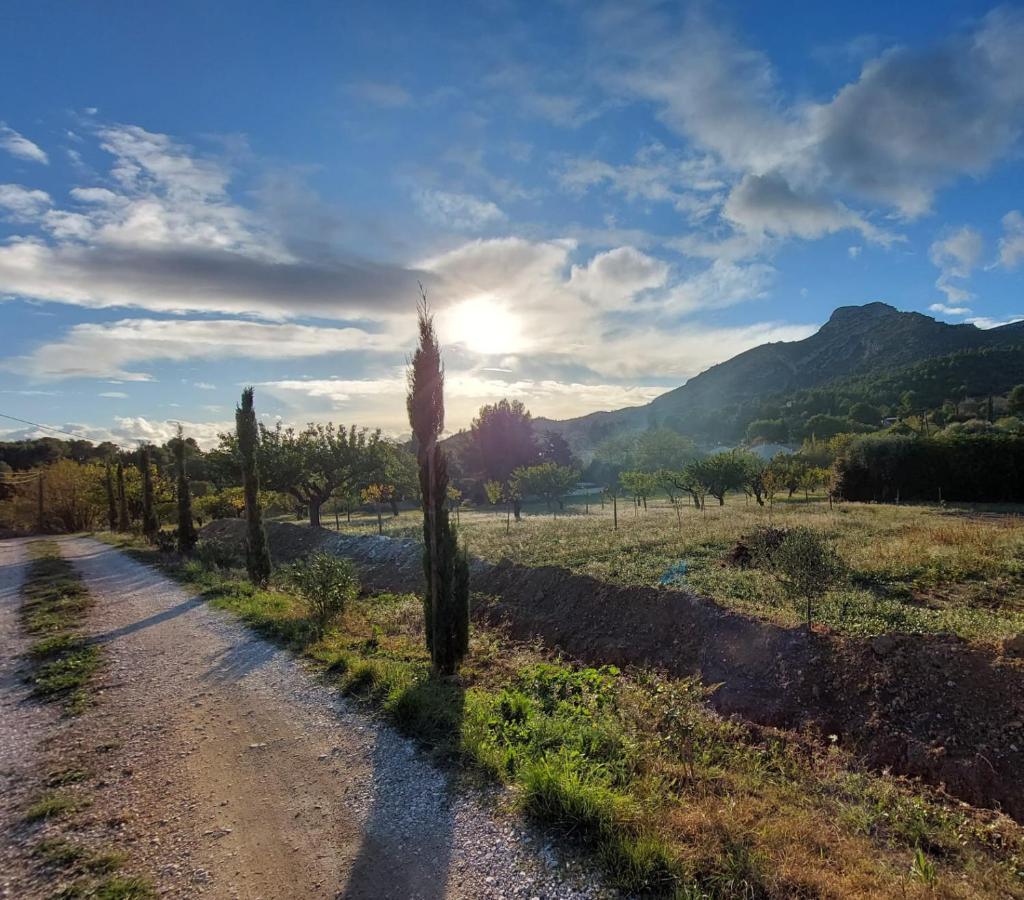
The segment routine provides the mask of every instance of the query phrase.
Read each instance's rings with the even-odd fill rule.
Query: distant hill
[[[965,387],[967,396],[1004,392],[1024,380],[1024,322],[986,330],[968,324],[950,325],[916,312],[903,312],[879,302],[838,308],[817,333],[801,341],[766,343],[710,368],[644,406],[593,414],[563,421],[537,419],[537,428],[561,432],[575,449],[584,452],[618,431],[667,426],[707,444],[741,439],[749,423],[757,419],[795,418],[802,414],[844,414],[851,402],[894,403],[905,390],[929,396],[927,402],[937,406]]]

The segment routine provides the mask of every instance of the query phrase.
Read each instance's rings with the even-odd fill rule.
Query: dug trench
[[[586,664],[654,667],[676,676],[699,675],[708,685],[717,685],[710,702],[720,714],[741,717],[753,724],[804,730],[853,748],[870,767],[917,777],[974,806],[999,808],[1021,823],[1024,816],[1024,659],[953,635],[890,634],[868,639],[782,627],[728,611],[708,598],[680,590],[615,585],[555,567],[530,568],[505,561],[495,565],[473,561],[474,619],[506,628],[516,639],[538,640]],[[415,542],[376,536],[348,536],[275,522],[268,528],[273,556],[283,562],[322,548],[354,560],[367,588],[392,591],[422,590],[421,550]],[[219,520],[203,529],[203,539],[240,548],[245,524],[238,520]]]

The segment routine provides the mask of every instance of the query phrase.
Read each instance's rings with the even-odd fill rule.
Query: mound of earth
[[[711,702],[720,712],[770,726],[814,729],[858,750],[873,766],[920,777],[975,805],[1000,807],[1020,822],[1024,817],[1024,660],[1006,649],[968,643],[954,635],[885,635],[867,640],[786,628],[728,611],[707,598],[676,589],[614,585],[556,567],[530,568],[505,561],[497,565],[473,562],[474,617],[505,626],[515,638],[541,641],[586,663],[653,666],[678,676],[700,675],[706,683],[718,685]],[[378,536],[348,536],[291,525],[268,525],[272,556],[283,562],[322,548],[354,560],[367,587],[379,590],[420,591],[423,586],[420,544]],[[215,522],[203,529],[202,538],[243,544],[243,521]]]

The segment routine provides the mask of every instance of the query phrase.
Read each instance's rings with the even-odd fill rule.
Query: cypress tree
[[[122,460],[118,458],[116,469],[117,492],[118,514],[117,530],[121,532],[126,532],[130,530],[130,521],[125,487],[124,470],[124,465]]]
[[[448,472],[444,450],[436,444],[444,425],[444,374],[440,351],[425,296],[418,307],[419,345],[409,366],[407,405],[409,419],[417,444],[417,457],[424,512],[424,571],[427,589],[424,601],[426,643],[430,651],[435,675],[453,676],[468,649],[469,621],[469,571],[467,554],[459,549],[456,534],[450,525],[447,504]]]
[[[143,518],[142,525],[143,533],[148,542],[155,544],[160,527],[155,507],[154,492],[150,462],[150,451],[148,445],[143,445],[139,452],[139,467],[142,473],[143,491]]]
[[[115,497],[112,468],[110,459],[108,458],[105,465],[105,486],[108,509],[108,521],[109,529],[112,533],[117,529],[118,523],[118,511]]]
[[[177,539],[179,552],[185,556],[190,556],[194,549],[198,539],[193,520],[191,503],[190,486],[186,471],[186,447],[182,428],[179,424],[177,438],[174,444],[174,453],[176,465],[178,513],[178,528]]]
[[[272,567],[268,543],[259,502],[259,481],[257,461],[259,434],[254,407],[254,388],[248,387],[243,390],[240,404],[236,409],[236,432],[241,465],[247,526],[246,549],[246,566],[250,580],[257,585],[265,585],[269,579]]]

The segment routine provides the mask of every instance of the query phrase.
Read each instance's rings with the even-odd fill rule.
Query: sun
[[[461,344],[472,352],[483,355],[490,355],[520,352],[525,349],[521,318],[509,310],[506,305],[488,296],[480,296],[463,301],[452,307],[445,316],[446,336],[443,331],[441,336],[449,342]]]

